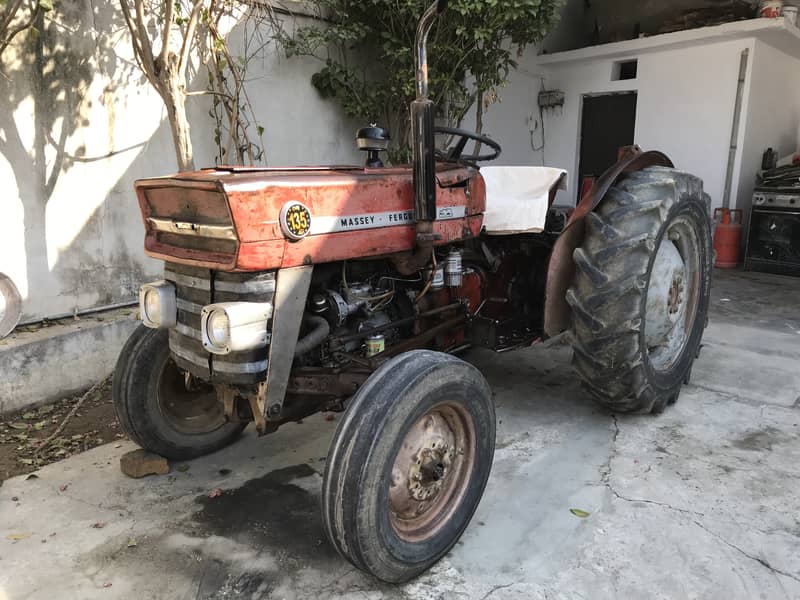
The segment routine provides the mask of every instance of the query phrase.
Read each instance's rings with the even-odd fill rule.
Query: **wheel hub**
[[[700,276],[700,245],[695,225],[690,219],[682,216],[671,221],[667,234],[663,237],[654,261],[648,285],[644,336],[651,366],[658,371],[667,371],[682,357],[690,333],[693,329],[699,302]]]
[[[183,434],[200,434],[212,432],[225,424],[226,420],[222,406],[213,387],[180,370],[171,358],[163,366],[159,375],[156,399],[158,409],[171,427]]]
[[[449,514],[468,483],[468,475],[474,459],[472,426],[464,421],[464,416],[448,405],[442,405],[423,416],[406,434],[393,465],[388,497],[391,521],[396,531],[405,539],[418,541],[428,536]]]
[[[686,299],[685,289],[686,273],[686,268],[680,253],[674,243],[670,240],[664,240],[661,245],[657,254],[650,278],[646,311],[646,339],[649,349],[665,344],[680,318],[685,313]]]
[[[438,448],[434,446],[424,448],[418,452],[418,458],[423,461],[420,463],[412,463],[409,471],[408,484],[410,496],[420,502],[427,501],[436,496],[441,490],[444,482],[449,474],[449,470],[455,451],[446,444],[442,443]]]
[[[684,290],[685,290],[683,278],[679,276],[673,280],[670,290],[668,303],[670,316],[679,312],[684,300]]]

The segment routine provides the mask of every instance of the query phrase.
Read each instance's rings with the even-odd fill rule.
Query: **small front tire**
[[[173,460],[186,460],[209,454],[230,444],[240,435],[247,423],[227,421],[215,391],[211,385],[193,380],[187,381],[183,373],[171,358],[167,331],[150,329],[140,325],[125,345],[118,360],[112,387],[112,398],[117,416],[122,428],[129,437],[144,449]]]
[[[323,519],[328,537],[340,554],[357,567],[388,583],[401,583],[416,577],[441,559],[461,537],[478,506],[490,474],[495,444],[495,413],[488,384],[476,368],[450,355],[423,350],[406,353],[381,366],[355,396],[332,441],[323,483]]]

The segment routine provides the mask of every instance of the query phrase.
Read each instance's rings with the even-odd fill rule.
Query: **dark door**
[[[581,131],[579,179],[581,196],[586,185],[590,185],[593,178],[598,177],[617,162],[618,153],[620,148],[634,144],[637,97],[637,92],[584,96]]]

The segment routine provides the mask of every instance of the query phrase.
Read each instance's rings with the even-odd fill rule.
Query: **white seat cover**
[[[508,235],[524,233],[540,233],[544,231],[549,205],[550,192],[557,184],[563,191],[567,189],[566,170],[544,167],[483,167],[480,171],[486,183],[486,211],[484,217],[484,230],[491,235]]]

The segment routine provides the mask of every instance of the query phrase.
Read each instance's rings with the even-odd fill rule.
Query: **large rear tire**
[[[709,197],[704,193],[701,180],[689,174],[662,167],[653,167],[630,175],[611,189],[598,211],[587,215],[585,242],[575,252],[576,276],[567,297],[573,313],[571,340],[574,351],[573,363],[586,388],[598,402],[616,412],[658,413],[677,400],[683,384],[687,382],[699,351],[707,319],[712,271],[713,256]]]
[[[170,356],[167,331],[150,329],[140,325],[125,344],[118,360],[112,385],[112,398],[120,426],[130,438],[144,449],[173,460],[186,460],[209,454],[230,444],[240,435],[247,423],[227,421],[213,386],[194,380],[187,380]]]
[[[495,442],[495,413],[489,387],[482,375],[472,366],[452,356],[423,350],[406,353],[381,366],[355,396],[333,439],[324,477],[322,499],[325,530],[337,551],[358,568],[386,582],[401,583],[419,575],[441,559],[459,539],[469,523],[482,497],[491,469]]]

